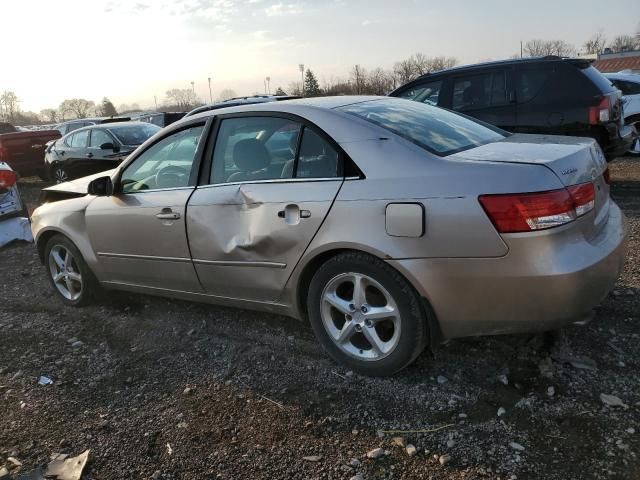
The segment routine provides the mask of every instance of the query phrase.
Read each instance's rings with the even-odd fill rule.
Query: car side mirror
[[[113,184],[110,176],[105,176],[104,177],[100,177],[90,182],[88,186],[88,194],[98,196],[111,196],[113,193]]]
[[[100,149],[105,150],[111,150],[117,153],[118,152],[120,151],[120,147],[110,142],[108,142],[100,145]]]

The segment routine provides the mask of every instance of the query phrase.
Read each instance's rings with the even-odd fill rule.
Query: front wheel
[[[320,343],[335,360],[362,374],[373,376],[385,376],[390,375],[412,363],[423,350],[428,340],[427,322],[419,297],[411,285],[396,271],[388,265],[375,257],[357,252],[350,252],[333,257],[320,267],[310,283],[307,305],[311,324]]]
[[[54,164],[51,168],[49,178],[57,184],[63,183],[68,181],[71,179],[67,171],[64,166],[58,163],[59,164]]]
[[[56,292],[67,305],[80,306],[89,303],[94,297],[98,289],[98,283],[79,251],[69,239],[62,235],[54,235],[47,243],[45,247],[45,264],[49,279]]]

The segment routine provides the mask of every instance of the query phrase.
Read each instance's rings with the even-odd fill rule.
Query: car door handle
[[[181,218],[180,214],[176,212],[172,212],[171,209],[163,209],[160,213],[156,214],[156,218],[162,220],[176,220]]]
[[[93,153],[90,152],[86,154],[86,157],[89,158],[93,158],[94,154],[93,156]]]
[[[297,225],[302,218],[307,218],[311,217],[311,212],[308,210],[301,210],[298,205],[294,204],[289,204],[285,206],[284,210],[278,211],[277,214],[279,218],[283,218],[286,224],[291,225]]]

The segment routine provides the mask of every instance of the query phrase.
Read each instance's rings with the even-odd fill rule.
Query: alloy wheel
[[[51,277],[56,288],[63,297],[71,301],[77,300],[82,295],[83,281],[78,264],[71,251],[62,245],[56,245],[50,250],[49,257],[49,268]]]
[[[54,168],[53,173],[53,178],[56,184],[67,182],[69,179],[69,177],[67,173],[62,166],[58,166]]]
[[[335,344],[345,353],[359,360],[372,361],[380,360],[390,354],[399,343],[401,324],[400,312],[395,301],[387,289],[368,275],[350,272],[338,275],[329,281],[322,292],[321,301],[321,316],[324,327]]]

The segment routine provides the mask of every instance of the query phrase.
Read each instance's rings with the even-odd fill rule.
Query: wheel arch
[[[343,253],[352,252],[361,253],[373,256],[386,263],[389,267],[393,269],[409,283],[420,300],[424,316],[427,322],[428,330],[429,343],[432,348],[441,342],[443,338],[438,320],[435,311],[428,298],[421,294],[420,289],[415,284],[415,278],[407,275],[403,271],[399,270],[394,266],[385,261],[389,258],[380,252],[368,251],[370,250],[351,246],[345,246],[343,247],[333,247],[313,254],[301,267],[300,271],[295,280],[295,297],[292,299],[295,303],[294,308],[301,319],[308,320],[308,314],[306,302],[308,294],[310,282],[317,270],[326,262],[332,258]]]

